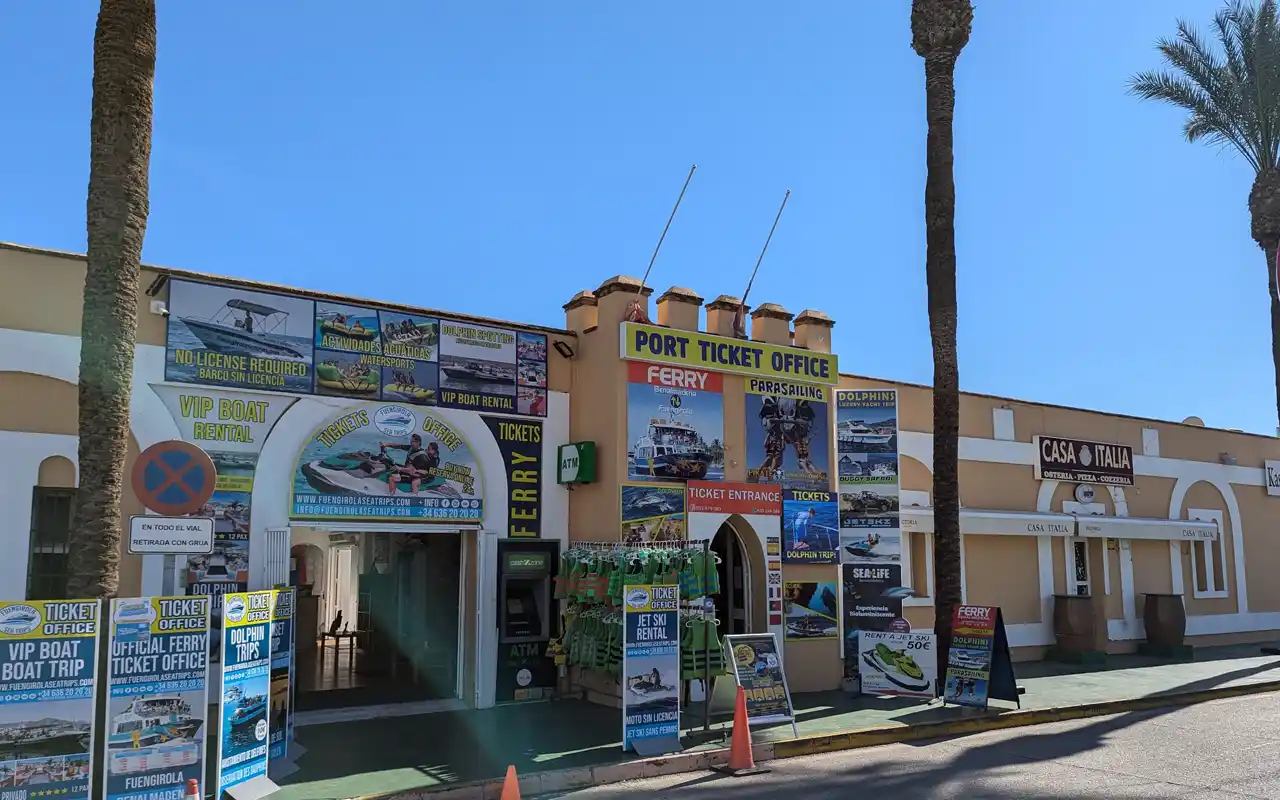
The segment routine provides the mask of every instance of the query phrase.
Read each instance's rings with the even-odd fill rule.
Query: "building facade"
[[[622,692],[608,670],[555,669],[545,651],[562,631],[564,559],[587,548],[638,553],[656,542],[709,551],[716,563],[718,633],[773,632],[779,636],[792,692],[835,689],[846,675],[843,647],[863,595],[851,566],[872,564],[889,568],[894,624],[927,631],[933,624],[931,395],[928,388],[842,373],[831,349],[832,318],[814,309],[794,315],[769,302],[751,311],[749,339],[734,337],[738,298],[705,299],[675,286],[650,305],[652,291],[622,275],[572,297],[563,331],[148,267],[142,271],[128,469],[151,444],[181,438],[210,453],[220,479],[205,513],[215,518],[215,551],[196,555],[136,555],[122,552],[121,594],[201,593],[300,585],[299,628],[316,630],[315,647],[299,639],[300,708],[412,701],[479,707],[576,690],[608,703]],[[1269,641],[1280,631],[1280,592],[1261,574],[1280,554],[1274,535],[1278,487],[1268,488],[1267,462],[1280,460],[1275,438],[1207,428],[1194,417],[1175,424],[965,393],[961,399],[962,568],[965,602],[1001,607],[1015,659],[1043,659],[1053,649],[1099,654],[1132,651],[1144,640],[1147,597],[1181,596],[1187,644]],[[0,599],[53,597],[65,586],[66,538],[77,477],[77,389],[83,256],[0,244],[0,441],[8,456],[0,475],[1,546],[16,556],[0,563]],[[560,446],[593,442],[597,466],[590,482],[556,485]],[[147,512],[127,489],[125,518]]]

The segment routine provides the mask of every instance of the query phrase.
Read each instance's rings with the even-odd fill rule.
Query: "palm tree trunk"
[[[94,40],[90,173],[86,207],[87,267],[84,295],[79,382],[79,489],[70,540],[69,597],[111,597],[117,593],[122,521],[120,506],[126,455],[131,432],[129,424],[140,263],[149,209],[148,183],[153,111],[153,85],[156,57],[156,12],[154,0],[102,0]]]
[[[958,378],[954,160],[953,139],[955,53],[944,50],[925,55],[927,134],[927,174],[925,191],[928,309],[934,361],[933,402],[933,505],[934,509],[935,615],[939,676],[943,676],[951,637],[953,609],[961,602],[958,463],[959,390]]]
[[[1280,239],[1263,245],[1267,266],[1271,329],[1271,341],[1275,382],[1277,417],[1280,421],[1280,302],[1277,298],[1277,283],[1276,272],[1277,250],[1280,246]],[[1275,430],[1280,435],[1280,426]]]

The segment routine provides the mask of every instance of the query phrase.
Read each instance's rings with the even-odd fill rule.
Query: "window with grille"
[[[69,554],[68,543],[76,489],[66,488],[34,487],[27,579],[27,600],[65,599],[69,574]]]

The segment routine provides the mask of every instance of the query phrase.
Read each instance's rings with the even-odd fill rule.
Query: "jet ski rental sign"
[[[1134,486],[1133,451],[1131,446],[1036,435],[1033,439],[1037,454],[1034,472],[1036,480],[1054,480],[1071,482],[1123,486]]]
[[[348,520],[479,524],[483,515],[482,475],[477,456],[464,437],[447,422],[423,409],[404,405],[370,403],[348,408],[313,433],[299,457],[294,474],[291,518],[301,520]]]

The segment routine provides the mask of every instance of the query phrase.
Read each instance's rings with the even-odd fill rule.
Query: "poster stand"
[[[790,722],[794,737],[798,738],[795,714],[776,635],[772,633],[732,635],[723,637],[726,664],[731,665],[737,686],[744,689],[748,726],[783,722]]]
[[[942,692],[943,703],[986,709],[991,699],[1013,702],[1020,708],[1020,691],[1016,683],[1003,616],[999,607],[960,605],[953,610],[952,639],[947,656],[947,669]]]
[[[223,794],[235,800],[262,800],[278,791],[281,787],[265,775],[260,775],[224,789]]]

